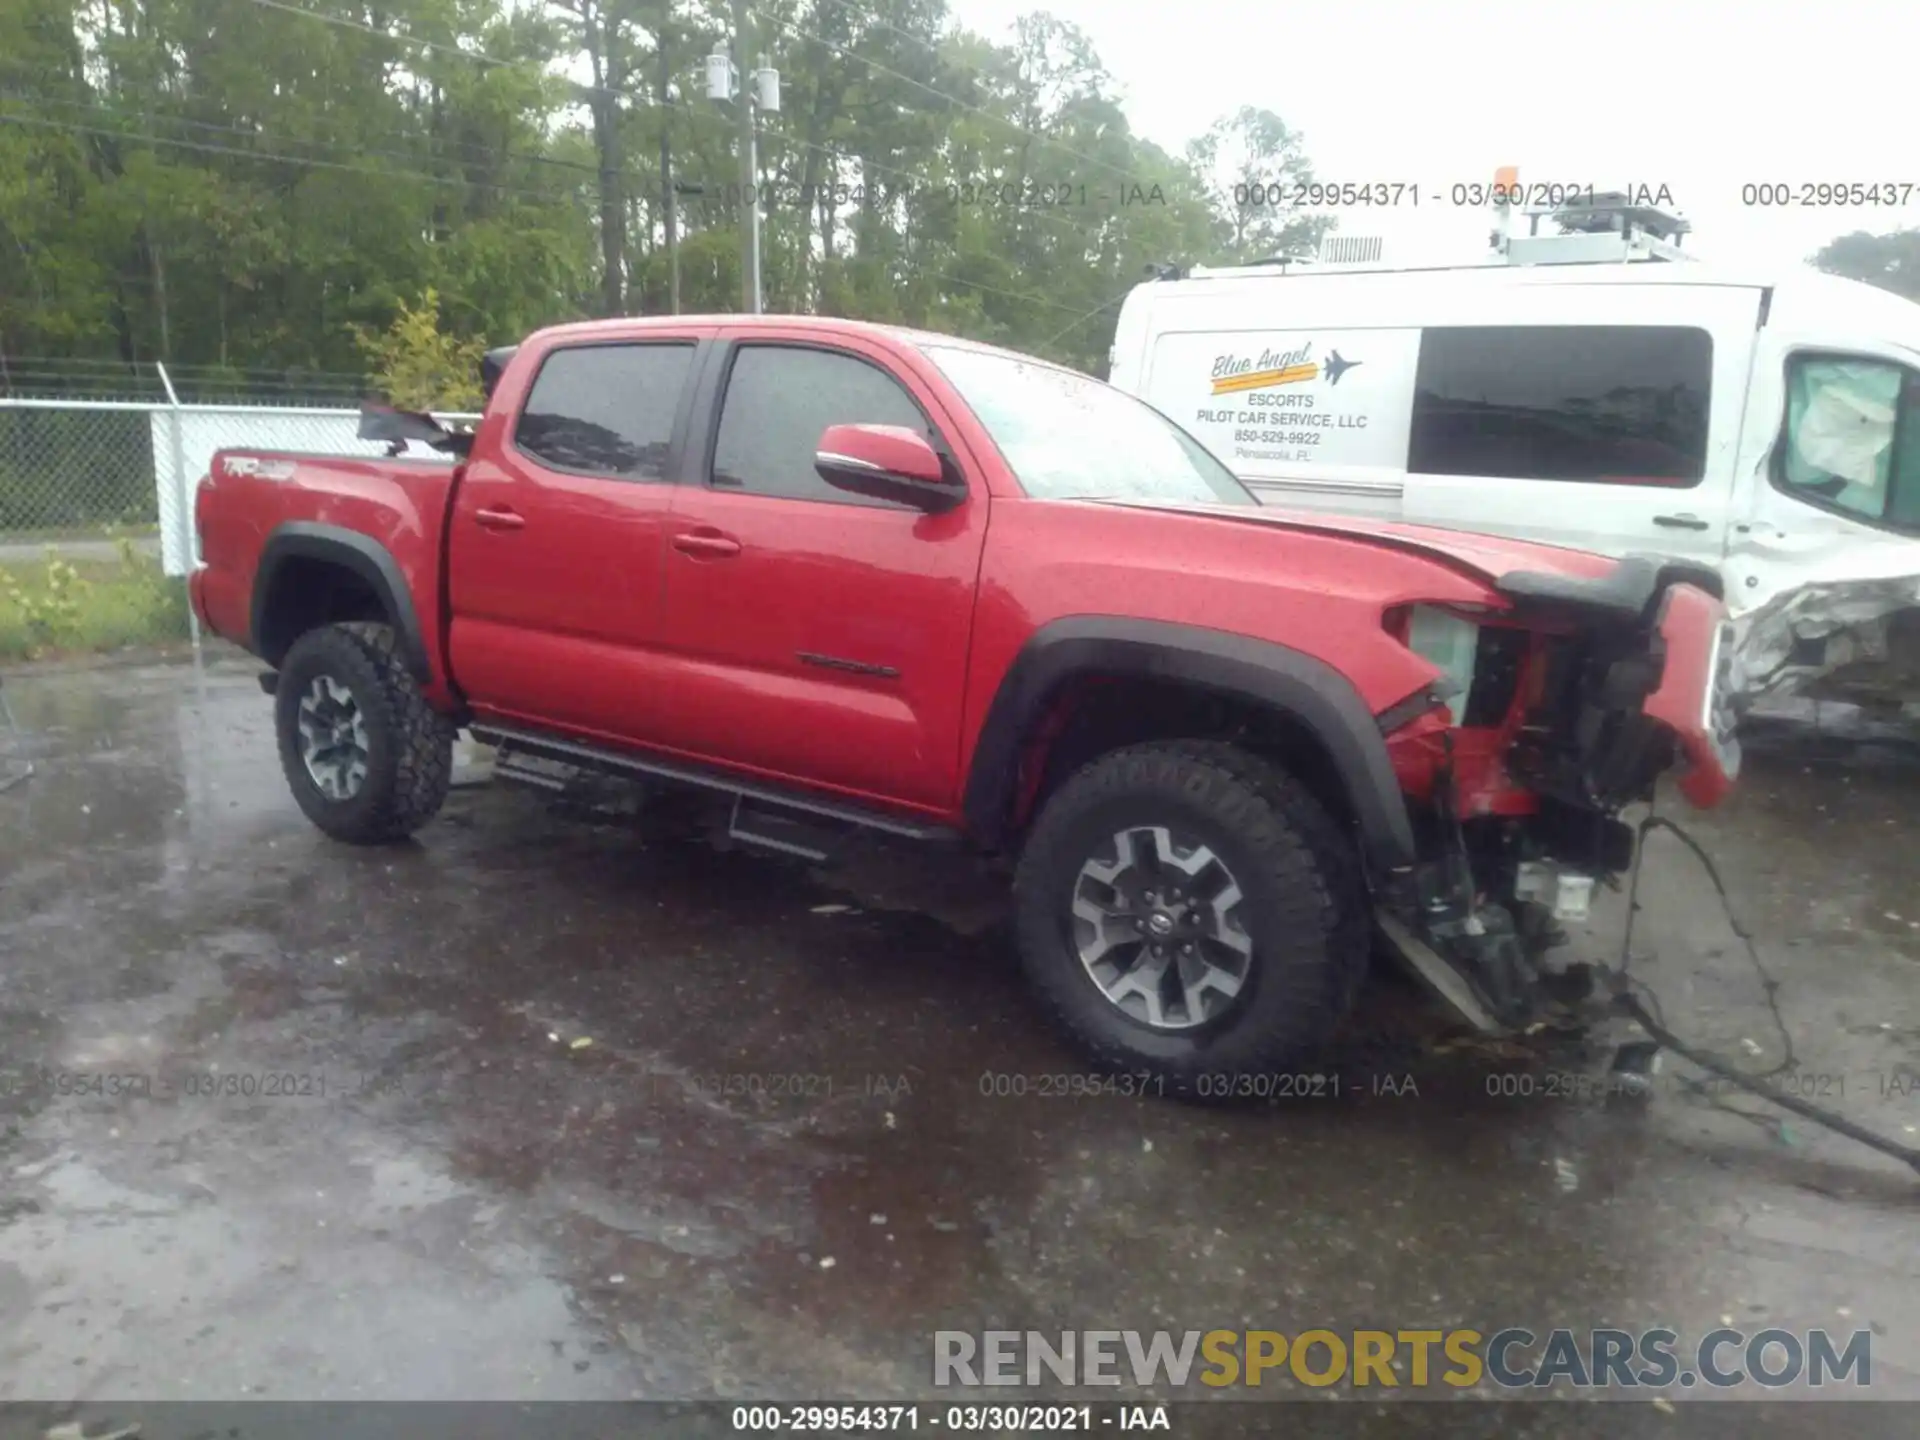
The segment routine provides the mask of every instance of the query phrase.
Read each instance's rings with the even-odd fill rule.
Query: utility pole
[[[760,278],[760,208],[757,193],[757,159],[752,82],[747,75],[747,63],[750,53],[750,14],[745,0],[732,0],[735,25],[736,63],[742,79],[738,101],[740,133],[741,185],[747,223],[743,227],[743,292],[746,312],[753,314],[762,314],[762,294]]]
[[[681,309],[680,274],[677,238],[676,194],[672,179],[670,127],[672,113],[670,95],[671,67],[669,31],[672,20],[673,0],[663,0],[661,29],[658,36],[661,131],[660,151],[662,196],[664,211],[664,237],[670,265],[670,314],[678,315]]]
[[[741,198],[744,207],[741,242],[743,307],[747,313],[762,314],[763,302],[760,267],[760,207],[757,195],[756,109],[777,113],[780,107],[778,72],[771,68],[763,55],[757,68],[748,72],[744,63],[751,52],[750,18],[746,0],[732,0],[735,25],[735,50],[740,63],[736,64],[721,43],[708,58],[708,96],[716,101],[734,100],[738,105]]]

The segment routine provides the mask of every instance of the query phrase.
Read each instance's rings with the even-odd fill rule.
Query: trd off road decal
[[[269,460],[247,455],[230,455],[223,458],[222,469],[227,475],[239,478],[248,477],[273,481],[293,480],[297,467],[290,461]]]

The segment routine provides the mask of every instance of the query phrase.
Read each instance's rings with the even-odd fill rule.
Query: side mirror
[[[905,427],[871,424],[830,425],[823,433],[816,449],[815,469],[828,484],[853,494],[901,502],[934,514],[952,509],[966,499],[967,489],[922,435]]]

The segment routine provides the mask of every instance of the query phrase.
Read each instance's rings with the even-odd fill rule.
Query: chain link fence
[[[357,438],[357,409],[0,397],[0,659],[171,642],[190,637],[184,578],[193,565],[192,497],[216,450],[231,448],[368,456],[385,454],[385,445]]]
[[[69,407],[63,403],[0,401],[0,544],[17,544],[38,539],[96,537],[110,527],[155,527],[158,517],[150,408],[137,405]]]

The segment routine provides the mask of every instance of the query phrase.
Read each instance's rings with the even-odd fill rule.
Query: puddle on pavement
[[[1789,1153],[1750,1125],[1668,1094],[1642,1113],[1500,1090],[1492,1075],[1588,1062],[1559,1052],[1529,1068],[1471,1053],[1435,1056],[1436,1020],[1402,985],[1377,983],[1313,1097],[1240,1112],[1073,1091],[1082,1068],[1034,1014],[1007,945],[993,876],[877,851],[835,874],[649,829],[644,816],[565,816],[527,792],[463,789],[417,844],[364,853],[325,843],[286,799],[261,697],[245,667],[87,672],[9,687],[46,765],[23,793],[0,797],[0,1044],[26,1068],[118,1066],[168,1078],[171,1096],[0,1094],[0,1281],[89,1321],[55,1343],[0,1316],[0,1389],[154,1393],[634,1395],[903,1394],[924,1388],[933,1329],[1555,1322],[1603,1316],[1712,1323],[1733,1298],[1820,1324],[1841,1304],[1917,1334],[1911,1220],[1816,1139]],[[1895,978],[1912,948],[1895,892],[1920,893],[1909,827],[1920,783],[1900,774],[1840,788],[1799,760],[1757,753],[1736,811],[1703,827],[1790,982],[1788,1012],[1817,1064],[1913,1061],[1920,1004]],[[1677,860],[1648,883],[1648,973],[1692,1023],[1733,1044],[1762,1023],[1751,976],[1700,882]],[[180,1343],[138,1344],[134,1317],[166,1317]],[[1861,1249],[1822,1250],[1823,1226],[1861,1224]],[[1825,990],[1789,963],[1817,935]],[[1788,1178],[1816,1164],[1839,1168],[1810,1193]],[[396,1285],[411,1298],[377,1323],[374,1298]],[[1579,938],[1605,955],[1611,911]],[[1887,1352],[1920,1368],[1911,1337]]]

